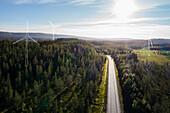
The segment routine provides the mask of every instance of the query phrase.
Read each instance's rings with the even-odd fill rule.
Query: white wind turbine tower
[[[151,38],[153,37],[151,37],[153,33],[153,30],[148,37],[148,56],[150,56],[150,46],[153,47],[152,41]]]
[[[59,26],[61,25],[55,26],[50,20],[49,22],[51,25],[53,29],[52,32],[53,38],[53,42],[55,39],[55,28],[61,27]]]
[[[27,22],[27,28],[26,35],[22,38],[13,43],[14,44],[19,43],[17,42],[21,41],[25,39],[26,41],[25,54],[25,67],[29,66],[28,65],[28,39],[32,39],[31,40],[39,45],[39,43],[32,38],[29,34],[28,24],[28,20]]]

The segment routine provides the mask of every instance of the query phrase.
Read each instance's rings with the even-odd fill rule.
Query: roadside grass
[[[104,68],[102,79],[102,81],[99,87],[98,91],[97,98],[93,100],[93,103],[90,108],[91,108],[90,113],[101,113],[101,112],[105,113],[106,111],[106,104],[107,100],[106,102],[107,97],[106,93],[107,89],[107,71],[108,63],[108,59],[106,59],[106,62]]]
[[[142,61],[146,62],[148,59],[148,62],[156,62],[161,65],[163,65],[165,63],[169,62],[170,64],[170,61],[167,56],[161,55],[160,55],[158,50],[150,50],[150,56],[148,56],[148,50],[145,48],[138,50],[133,50],[133,52],[137,54],[140,61]]]
[[[107,109],[107,96],[108,84],[108,80],[109,66],[109,59],[107,57],[108,63],[107,62],[107,67],[106,71],[107,69],[106,76],[105,89],[104,101],[103,112],[104,113],[108,112],[106,111]]]

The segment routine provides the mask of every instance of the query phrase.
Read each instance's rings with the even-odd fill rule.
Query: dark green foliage
[[[136,41],[132,40],[133,41],[95,41],[91,42],[93,43],[95,47],[97,52],[99,52],[112,55],[116,64],[116,66],[118,69],[119,81],[121,86],[123,99],[124,108],[124,112],[127,113],[169,113],[170,111],[170,97],[169,99],[170,93],[170,71],[169,64],[168,62],[163,65],[160,65],[154,62],[141,62],[137,55],[138,54],[132,53],[133,48],[134,49],[140,49],[144,47],[147,47],[147,41],[141,40]],[[164,48],[169,46],[169,42],[165,42],[159,41],[154,40],[153,43],[154,47],[157,46]],[[169,51],[159,51],[158,53],[163,55],[165,53],[167,57]],[[159,58],[158,61],[160,60]]]
[[[170,109],[169,92],[170,82],[169,78],[170,72],[169,66],[167,64],[163,65],[158,65],[157,63],[153,62],[149,63],[139,62],[137,58],[137,55],[128,51],[127,50],[125,54],[114,54],[115,58],[116,66],[117,64],[119,74],[120,82],[122,89],[124,105],[124,109],[126,113],[169,113]]]
[[[68,112],[87,113],[89,110],[92,103],[97,94],[97,90],[102,78],[102,68],[105,62],[105,56],[96,52],[89,42],[78,40],[60,39],[54,42],[48,41],[40,42],[40,47],[32,42],[29,42],[28,50],[29,58],[28,57],[29,64],[27,68],[25,68],[25,42],[20,42],[14,45],[12,41],[0,41],[0,101],[0,111],[15,112],[46,112],[63,113]]]

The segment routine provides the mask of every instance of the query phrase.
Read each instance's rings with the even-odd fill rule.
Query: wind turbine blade
[[[22,38],[13,43],[14,44],[18,43],[20,41],[24,40],[25,38],[26,37]]]
[[[28,19],[27,22],[27,34],[29,29],[28,28]]]
[[[150,41],[151,45],[153,48],[153,44],[151,38]]]
[[[150,43],[153,48],[152,40],[152,37],[151,37],[154,31],[152,30],[151,34],[150,35]]]
[[[53,23],[50,21],[49,22],[51,25],[52,26],[54,27]]]
[[[29,35],[28,38],[29,38],[33,41],[39,45],[41,45],[31,37]]]
[[[55,32],[53,27],[53,35],[52,33],[53,37],[53,41],[55,37]]]

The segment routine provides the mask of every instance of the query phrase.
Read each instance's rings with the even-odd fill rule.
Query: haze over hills
[[[4,39],[13,40],[17,40],[24,37],[25,35],[25,33],[20,33],[6,32],[1,32],[0,30],[0,40]],[[31,37],[36,39],[37,40],[41,41],[48,40],[52,40],[52,34],[40,33],[29,33],[29,34]],[[94,40],[96,39],[85,37],[75,36],[69,35],[55,34],[55,38],[74,38],[86,40]]]
[[[55,38],[75,38],[85,40],[94,40],[98,41],[96,40],[100,41],[105,40],[107,41],[108,39],[108,41],[113,40],[134,40],[130,38],[97,38],[87,37],[77,36],[69,35],[59,34],[55,34]],[[24,37],[25,35],[25,33],[21,33],[7,32],[0,31],[0,40],[6,39],[11,40],[17,40]],[[37,40],[41,41],[48,40],[52,40],[52,34],[44,33],[29,33],[29,34],[31,37],[36,39]]]
[[[60,38],[74,38],[84,40],[88,40],[103,41],[122,41],[137,40],[142,40],[140,39],[124,38],[99,38],[85,37],[79,36],[69,35],[59,34],[55,34],[55,39]],[[0,40],[6,39],[9,40],[17,40],[24,37],[26,33],[22,33],[6,32],[0,31]],[[51,40],[52,40],[52,34],[44,33],[29,33],[30,36],[36,40],[40,41]],[[170,39],[153,39],[154,42],[161,43],[170,43]]]

